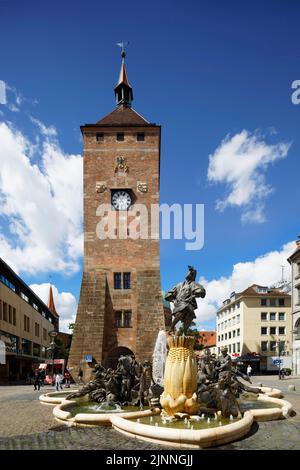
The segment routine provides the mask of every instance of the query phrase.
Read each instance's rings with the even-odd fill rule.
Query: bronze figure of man
[[[187,335],[188,330],[193,321],[196,317],[194,311],[197,307],[196,297],[204,298],[206,294],[204,287],[195,281],[197,272],[192,266],[188,266],[189,270],[184,282],[178,284],[165,295],[166,300],[174,303],[174,309],[172,313],[174,317],[170,330],[170,331],[174,331],[176,325],[180,320],[183,324],[183,329],[184,335]]]

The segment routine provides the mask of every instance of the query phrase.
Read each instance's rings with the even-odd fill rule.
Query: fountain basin
[[[159,408],[152,410],[145,410],[141,411],[137,406],[135,411],[128,411],[124,410],[116,411],[93,412],[85,413],[74,413],[74,407],[78,406],[78,402],[75,400],[65,400],[53,409],[53,414],[56,419],[60,421],[63,421],[75,426],[83,426],[87,425],[92,426],[107,425],[111,425],[111,418],[114,416],[119,415],[127,419],[137,419],[142,417],[155,415],[161,413]]]
[[[65,400],[66,396],[72,393],[78,392],[78,389],[73,389],[68,391],[50,392],[39,396],[39,400],[44,404],[49,404],[54,405],[62,403]]]
[[[222,426],[218,426],[208,429],[197,430],[185,429],[177,429],[165,427],[157,427],[132,421],[116,415],[111,418],[111,422],[114,429],[130,437],[178,448],[183,448],[198,449],[210,447],[227,443],[240,438],[247,434],[250,430],[254,417],[248,410],[241,419],[230,424]]]
[[[257,398],[257,402],[267,402],[269,407],[252,409],[245,412],[242,418],[238,419],[231,423],[220,426],[217,421],[205,429],[183,429],[176,428],[166,425],[155,426],[143,423],[135,422],[118,415],[112,417],[111,422],[114,429],[128,436],[172,447],[198,449],[212,447],[228,443],[244,437],[249,432],[254,421],[268,421],[280,419],[287,417],[292,410],[292,405],[285,400],[259,394]]]

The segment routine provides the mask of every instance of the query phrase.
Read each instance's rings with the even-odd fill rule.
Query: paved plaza
[[[116,442],[118,449],[141,450],[167,449],[165,447],[126,437],[109,427],[95,427],[79,428],[69,427],[56,421],[52,414],[53,406],[41,404],[38,399],[40,394],[54,390],[49,386],[42,388],[40,392],[33,390],[33,386],[1,386],[0,391],[0,450],[9,449],[13,450],[24,449],[49,449],[84,450],[91,449],[116,450]],[[215,448],[218,449],[241,450],[245,449],[280,450],[300,450],[300,378],[289,377],[281,381],[275,376],[254,377],[252,381],[254,385],[260,382],[264,385],[279,388],[283,391],[285,398],[293,404],[296,415],[285,420],[254,424],[251,431],[247,437],[240,441]],[[288,386],[292,384],[296,386],[296,391],[288,391]]]

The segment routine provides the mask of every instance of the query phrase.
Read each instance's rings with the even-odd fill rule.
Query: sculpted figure
[[[164,296],[166,300],[174,303],[174,309],[172,313],[174,317],[170,330],[170,331],[174,331],[176,325],[180,320],[183,324],[183,329],[184,335],[187,335],[188,330],[193,321],[196,317],[194,312],[197,307],[196,297],[205,298],[206,292],[203,286],[195,282],[197,271],[192,266],[188,266],[189,270],[185,280],[174,287]]]

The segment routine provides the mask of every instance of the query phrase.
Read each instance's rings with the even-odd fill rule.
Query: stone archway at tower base
[[[130,355],[134,355],[133,351],[128,348],[123,346],[119,346],[111,350],[108,354],[106,358],[104,366],[107,368],[115,369],[117,365],[119,357],[122,356]]]

